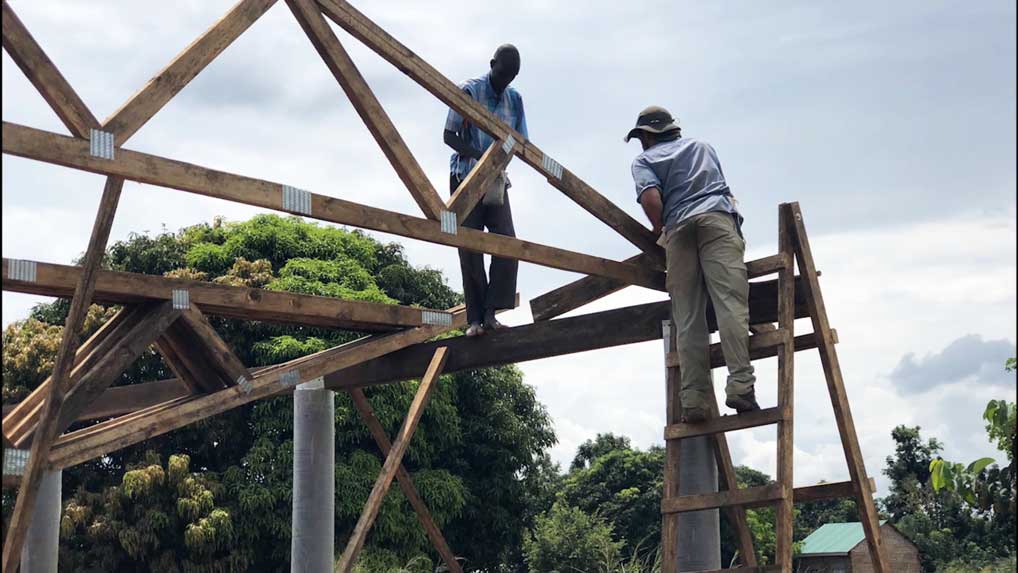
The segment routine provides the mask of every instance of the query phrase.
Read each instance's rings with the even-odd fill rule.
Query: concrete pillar
[[[678,540],[679,572],[685,572],[721,569],[720,540],[720,526],[719,509],[707,510],[680,514],[678,520]],[[701,436],[682,440],[680,446],[679,488],[681,495],[713,493],[718,492],[718,473],[712,444],[709,437]]]
[[[21,573],[57,573],[60,522],[62,509],[62,470],[44,472],[42,478],[36,505],[22,550],[20,569]]]
[[[324,389],[320,378],[298,386],[294,392],[294,436],[291,567],[292,573],[311,573],[332,572],[334,567],[335,479],[335,413],[334,392]]]

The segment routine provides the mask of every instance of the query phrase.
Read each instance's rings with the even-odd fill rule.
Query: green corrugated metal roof
[[[855,522],[853,523],[830,523],[822,526],[807,537],[802,543],[801,555],[818,554],[846,554],[866,538],[861,523]]]

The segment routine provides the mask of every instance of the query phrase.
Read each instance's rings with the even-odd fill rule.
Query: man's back
[[[682,137],[669,141],[660,142],[641,153],[633,162],[632,170],[638,196],[648,187],[657,187],[661,193],[663,204],[663,219],[666,227],[674,225],[692,216],[713,211],[736,213],[732,195],[725,179],[715,150],[707,143],[695,139]]]

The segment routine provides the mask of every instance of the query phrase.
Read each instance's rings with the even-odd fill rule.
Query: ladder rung
[[[754,506],[763,505],[783,499],[787,496],[786,488],[782,484],[774,483],[769,485],[705,494],[689,495],[663,499],[661,504],[662,512],[666,514],[687,512],[731,506]]]
[[[788,267],[791,261],[791,257],[786,254],[778,254],[747,262],[746,266],[749,278],[755,278],[781,271]]]
[[[740,430],[772,424],[785,420],[788,412],[779,407],[773,407],[743,414],[722,416],[708,419],[704,422],[691,424],[687,423],[672,424],[665,428],[665,440],[674,440]]]
[[[754,356],[763,357],[772,355],[768,351],[775,349],[779,347],[787,341],[787,329],[777,329],[749,336],[749,349],[752,359]],[[676,351],[666,353],[666,367],[673,367],[680,366]]]

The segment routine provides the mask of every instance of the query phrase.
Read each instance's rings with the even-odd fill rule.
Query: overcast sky
[[[896,424],[917,424],[946,443],[948,455],[962,462],[993,453],[979,417],[989,398],[1015,398],[1015,377],[1002,372],[1003,361],[1016,353],[1016,153],[1015,2],[1005,0],[974,2],[595,2],[575,3],[523,0],[506,5],[458,0],[355,2],[361,10],[455,82],[484,74],[494,47],[512,41],[522,53],[522,70],[514,85],[523,94],[531,137],[542,149],[641,221],[628,169],[639,144],[621,142],[639,110],[650,104],[667,106],[679,119],[685,134],[712,142],[744,211],[750,259],[775,253],[778,202],[800,201],[806,219],[832,324],[840,334],[839,352],[868,470],[885,487],[880,471],[893,448],[889,433]],[[281,1],[135,136],[126,147],[416,215],[418,209],[287,9]],[[229,0],[150,3],[12,1],[22,20],[98,117],[106,117],[230,7]],[[664,416],[661,344],[653,342],[523,364],[523,370],[554,418],[559,440],[553,456],[566,466],[580,443],[602,431],[626,434],[640,447],[661,443]],[[80,255],[87,242],[103,178],[5,155],[3,159],[3,256],[66,263]],[[633,246],[571,202],[519,161],[510,166],[516,232],[525,239],[617,259],[635,254]],[[446,110],[440,102],[349,36],[338,33],[436,187],[445,191],[449,150],[440,141]],[[848,478],[817,354],[799,353],[796,365],[796,484]],[[127,183],[111,239],[210,221],[216,214],[243,220],[260,210],[194,195]],[[3,119],[63,133],[65,129],[4,52]],[[775,438],[773,427],[730,434],[734,459],[774,474]],[[414,263],[440,268],[458,289],[458,261],[452,248],[401,239]],[[518,288],[524,301],[578,277],[571,273],[523,264]],[[585,312],[661,299],[663,295],[633,287],[578,311]],[[40,298],[4,292],[3,323],[21,319]],[[760,402],[774,403],[774,360],[758,363]],[[528,306],[506,316],[513,325],[531,321]]]

